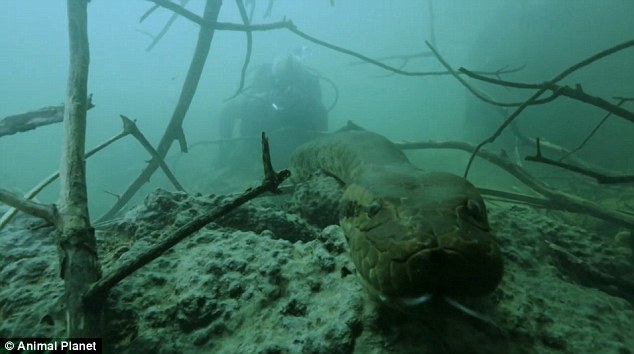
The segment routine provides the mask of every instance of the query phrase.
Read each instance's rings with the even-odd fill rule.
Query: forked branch
[[[98,298],[114,286],[131,274],[158,257],[171,248],[189,236],[198,231],[210,223],[226,215],[248,201],[255,198],[260,195],[267,192],[277,193],[279,184],[290,176],[290,172],[286,169],[276,173],[271,166],[268,142],[266,135],[262,132],[262,151],[264,171],[264,178],[261,184],[255,188],[249,189],[232,201],[216,210],[213,210],[206,214],[200,216],[179,228],[172,234],[167,236],[160,242],[144,252],[135,259],[123,264],[102,278],[91,286],[84,296],[84,303],[90,303],[96,297]]]
[[[537,162],[557,167],[583,175],[594,178],[598,183],[605,184],[611,184],[630,183],[634,182],[634,175],[614,176],[610,176],[594,171],[585,168],[554,160],[543,156],[541,150],[540,139],[536,139],[536,154],[533,156],[527,156],[525,159],[529,161]]]
[[[494,142],[501,134],[528,106],[532,104],[553,85],[562,80],[574,72],[599,60],[623,50],[634,46],[634,40],[630,40],[614,46],[589,57],[579,62],[564,70],[558,75],[549,81],[547,82],[513,112],[490,137],[478,144],[470,157],[464,172],[464,176],[466,177],[475,157],[480,149],[486,144]]]

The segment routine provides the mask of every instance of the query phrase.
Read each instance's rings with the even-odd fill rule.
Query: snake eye
[[[468,199],[466,203],[466,208],[467,214],[473,217],[474,219],[479,220],[485,220],[486,218],[486,212],[484,209],[484,205],[482,205],[476,200],[472,199]]]
[[[378,201],[374,200],[367,208],[367,213],[369,217],[372,217],[376,215],[381,209],[381,205]]]
[[[466,217],[466,221],[486,231],[490,230],[489,229],[488,219],[487,217],[486,208],[482,200],[478,199],[466,199],[463,205],[457,208],[463,211],[458,211],[458,217],[462,216],[463,218]]]

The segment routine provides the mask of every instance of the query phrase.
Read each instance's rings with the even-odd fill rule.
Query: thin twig
[[[163,28],[161,30],[156,36],[153,36],[153,40],[149,46],[146,49],[147,52],[151,51],[158,43],[164,36],[178,17],[178,14],[174,13],[170,18]],[[180,2],[182,7],[184,8],[190,0],[181,0]],[[152,8],[156,8],[160,6],[156,5]]]
[[[317,77],[322,80],[329,84],[333,89],[334,93],[334,98],[331,104],[327,107],[326,111],[329,113],[332,111],[337,104],[339,99],[339,90],[337,86],[333,81],[326,77],[318,73],[316,73]]]
[[[187,10],[183,7],[170,1],[166,0],[150,0],[157,5],[168,9],[192,21],[197,23],[202,26],[210,24],[201,17]]]
[[[533,156],[529,156],[525,157],[525,160],[551,165],[583,175],[594,178],[599,184],[617,184],[634,182],[634,175],[614,176],[609,176],[601,173],[577,166],[554,160],[544,157],[541,152],[540,139],[536,139],[536,154]]]
[[[154,5],[149,9],[140,17],[139,22],[140,23],[141,23],[148,17],[156,10],[160,7],[158,5]]]
[[[464,68],[460,68],[459,71],[464,74],[477,80],[507,87],[525,89],[540,89],[545,88],[553,92],[553,96],[555,95],[568,97],[587,104],[593,105],[634,123],[634,112],[629,111],[620,107],[622,103],[615,105],[599,97],[593,96],[586,93],[578,86],[574,88],[560,85],[547,83],[535,84],[522,83],[490,78],[470,71]],[[532,104],[543,104],[542,100],[537,100]]]
[[[235,31],[265,31],[281,29],[286,29],[304,39],[316,44],[344,54],[352,56],[368,63],[379,67],[385,70],[406,76],[414,76],[418,77],[425,76],[437,76],[452,75],[447,71],[425,72],[415,72],[407,71],[391,66],[385,64],[356,52],[324,41],[316,38],[298,29],[291,20],[286,20],[265,24],[248,25],[213,21],[206,21],[199,16],[175,4],[165,0],[149,0],[159,5],[169,9],[190,20],[202,26],[209,26],[216,30]],[[497,71],[490,74],[496,74],[512,72],[518,69],[512,69],[510,70]]]
[[[265,14],[264,13],[263,18],[269,18],[272,13],[273,6],[274,4],[274,0],[269,0],[269,1]]]
[[[420,52],[409,54],[400,54],[384,56],[375,58],[375,60],[380,61],[386,61],[395,60],[407,62],[413,59],[426,58],[433,57],[433,53],[430,51],[420,51]],[[350,64],[353,65],[363,64],[365,62],[356,62]]]
[[[571,150],[558,159],[558,161],[562,161],[571,155],[577,152],[583,148],[586,144],[596,133],[600,128],[608,119],[612,114],[612,112],[607,112],[601,120],[593,129],[583,141],[575,148]],[[621,98],[616,106],[620,107],[628,100]]]
[[[459,67],[458,71],[468,76],[477,80],[482,81],[489,83],[507,87],[525,89],[539,89],[543,87],[544,83],[536,84],[525,83],[508,81],[500,79],[496,79],[477,74],[463,67]]]
[[[450,74],[470,92],[479,99],[487,103],[498,106],[505,107],[511,107],[518,106],[523,104],[523,102],[519,102],[507,103],[496,101],[487,95],[479,91],[467,83],[463,78],[459,76],[460,73],[454,70],[449,64],[432,45],[429,41],[425,41],[426,45],[427,45],[438,60],[447,70]],[[559,96],[554,92],[551,96],[541,100],[536,100],[531,104],[543,104],[552,101]]]
[[[253,21],[253,16],[255,8],[255,0],[245,0],[245,7],[248,6],[250,6],[248,17],[249,23],[252,23]]]
[[[434,46],[436,46],[435,22],[435,14],[433,6],[433,0],[428,0],[429,23],[429,29],[430,35],[429,33],[430,43]]]
[[[25,199],[29,200],[33,198],[47,186],[57,179],[59,176],[59,171],[56,171],[43,180],[34,187],[27,193],[24,196]],[[114,136],[98,146],[86,153],[85,159],[87,159],[99,151],[118,140],[130,134],[130,132],[126,130],[124,124],[124,129],[118,134]],[[12,207],[3,214],[2,218],[0,218],[0,230],[2,230],[15,215],[19,209]]]
[[[311,36],[297,28],[290,20],[285,27],[287,29],[298,36],[316,44],[347,55],[352,56],[368,63],[389,71],[406,76],[414,76],[418,77],[425,76],[436,76],[451,75],[451,73],[447,71],[427,72],[414,72],[402,70],[385,64],[379,61],[370,58],[362,54],[356,52],[324,41]]]
[[[235,93],[230,97],[226,99],[226,101],[230,100],[238,96],[243,90],[245,81],[246,73],[250,61],[252,49],[252,32],[249,30],[245,31],[247,42],[247,46],[246,50],[245,57],[241,71],[240,81],[239,86]],[[240,14],[242,20],[244,25],[250,25],[249,18],[242,0],[235,0],[237,6],[239,10]]]
[[[161,30],[156,36],[153,36],[153,39],[151,43],[147,46],[145,50],[146,52],[150,52],[158,43],[164,36],[178,17],[178,15],[177,14],[173,14]]]
[[[376,58],[375,60],[380,61],[399,60],[401,64],[399,65],[398,69],[402,69],[408,64],[410,60],[415,59],[433,57],[433,53],[430,51],[421,51],[416,53],[411,54],[393,55]],[[433,1],[429,0],[428,3],[429,31],[429,35],[430,41],[432,45],[436,46],[435,24],[435,19],[433,7]],[[365,61],[352,63],[351,65],[365,64]],[[382,75],[385,76],[390,76],[394,74],[392,74]]]

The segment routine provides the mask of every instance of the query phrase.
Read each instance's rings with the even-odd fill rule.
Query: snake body
[[[481,296],[493,291],[501,280],[503,269],[499,245],[490,230],[484,201],[475,187],[462,177],[442,172],[425,172],[413,166],[401,150],[383,136],[372,132],[351,130],[334,133],[301,146],[291,159],[291,170],[296,181],[307,180],[314,171],[322,170],[343,182],[345,186],[340,223],[348,242],[351,256],[361,280],[371,295],[402,307],[421,302],[432,296]]]

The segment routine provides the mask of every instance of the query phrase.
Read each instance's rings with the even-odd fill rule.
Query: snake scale
[[[334,133],[302,145],[292,157],[290,167],[296,181],[307,180],[315,170],[321,170],[343,182],[345,186],[340,223],[349,245],[350,254],[363,284],[372,296],[397,307],[404,308],[424,302],[432,296],[455,297],[484,295],[493,291],[501,280],[503,268],[499,245],[489,226],[484,201],[475,187],[462,177],[442,172],[425,172],[413,166],[401,150],[383,136],[367,131],[349,130]]]

